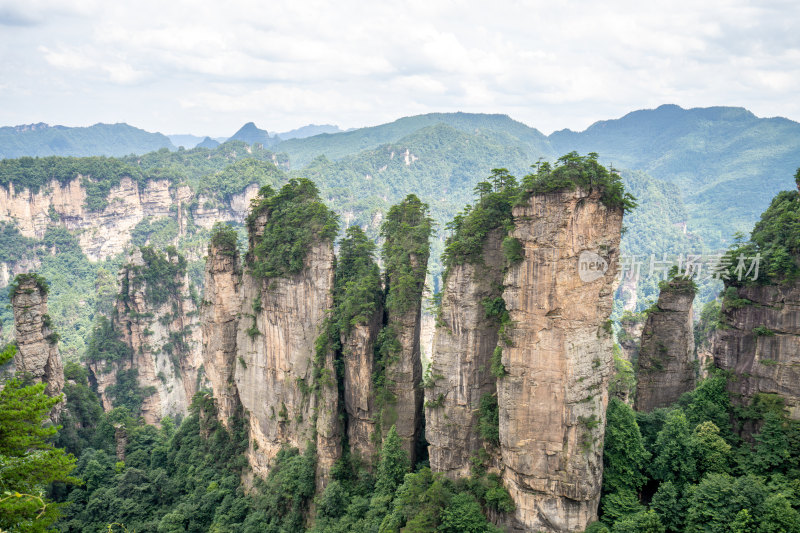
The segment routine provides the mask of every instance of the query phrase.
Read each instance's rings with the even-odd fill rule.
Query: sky
[[[449,111],[504,113],[546,133],[565,128],[581,131],[597,120],[617,118],[631,111],[671,103],[684,107],[743,106],[762,117],[783,116],[800,122],[800,3],[795,0],[757,1],[680,0],[528,1],[457,2],[433,0],[394,2],[336,0],[250,1],[0,0],[0,126],[42,122],[72,126],[122,122],[160,133],[229,136],[249,120],[270,131],[285,131],[310,123],[357,127],[386,123],[402,116]]]

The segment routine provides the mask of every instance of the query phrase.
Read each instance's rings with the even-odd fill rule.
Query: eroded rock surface
[[[14,358],[14,366],[17,373],[22,373],[32,378],[35,383],[46,383],[45,393],[52,397],[61,395],[65,381],[62,362],[57,345],[58,338],[50,325],[51,320],[47,312],[47,292],[43,285],[44,281],[36,275],[23,275],[17,278],[17,284],[11,301],[14,317],[17,351]],[[58,403],[54,408],[52,416],[57,417],[64,403]]]
[[[238,392],[234,382],[237,359],[237,335],[241,310],[240,291],[242,273],[236,248],[219,247],[212,244],[209,248],[205,274],[205,304],[202,309],[201,318],[203,345],[203,365],[217,403],[219,420],[227,427],[239,404]]]
[[[499,322],[497,318],[487,316],[484,300],[498,298],[502,290],[504,258],[501,248],[504,232],[493,230],[483,248],[482,260],[476,264],[452,265],[443,290],[440,323],[436,329],[430,375],[433,385],[426,390],[426,437],[429,443],[430,464],[433,471],[445,473],[453,478],[470,476],[471,460],[485,444],[479,433],[478,424],[480,402],[483,395],[497,395],[496,380],[490,369],[492,355],[498,342]]]
[[[500,409],[500,437],[504,483],[516,504],[511,531],[581,532],[596,516],[602,479],[602,445],[608,396],[607,384],[612,368],[612,341],[607,321],[611,313],[613,287],[618,263],[622,209],[605,207],[597,190],[591,193],[579,188],[573,191],[536,195],[513,210],[515,228],[511,234],[521,242],[525,259],[508,269],[503,296],[513,324],[509,331],[511,346],[503,344],[502,361],[507,374],[498,380],[498,397]],[[579,274],[579,261],[583,251],[600,257],[585,282]],[[603,262],[607,265],[604,274],[596,275],[603,268],[596,265]]]
[[[735,400],[746,404],[757,393],[779,394],[783,398],[792,418],[800,420],[800,284],[784,285],[766,285],[738,288],[738,299],[750,301],[732,306],[723,299],[722,318],[726,327],[717,329],[712,346],[715,366],[734,372],[736,379],[729,380],[729,387]]]
[[[140,414],[147,423],[158,425],[165,416],[186,415],[193,396],[204,382],[200,369],[202,365],[201,347],[202,337],[199,325],[197,296],[192,294],[185,270],[168,279],[154,278],[146,280],[146,272],[152,267],[143,260],[142,250],[136,249],[131,255],[127,263],[120,271],[121,290],[113,320],[121,341],[130,348],[130,356],[114,362],[96,361],[91,363],[90,367],[105,409],[111,409],[113,403],[108,391],[109,386],[117,384],[119,372],[136,369],[138,386],[145,392]],[[169,253],[167,260],[174,264],[182,259]],[[154,292],[160,294],[156,299]]]
[[[637,410],[647,412],[659,407],[665,407],[677,401],[682,394],[695,388],[698,365],[695,354],[692,305],[695,294],[691,281],[675,279],[666,283],[661,289],[656,309],[649,313],[642,332],[637,369],[637,391],[635,405]]]

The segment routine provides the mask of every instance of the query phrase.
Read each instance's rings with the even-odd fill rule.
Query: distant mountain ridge
[[[303,170],[321,155],[335,162],[375,150],[440,124],[479,137],[493,145],[503,146],[520,156],[506,165],[524,173],[519,162],[535,163],[539,158],[552,161],[570,151],[599,153],[602,163],[642,172],[677,186],[686,207],[688,232],[703,233],[703,240],[711,249],[724,245],[735,231],[748,232],[776,192],[792,187],[791,178],[800,161],[800,124],[785,118],[760,118],[744,108],[718,107],[685,109],[675,105],[663,105],[658,108],[634,111],[616,119],[598,121],[583,131],[560,130],[546,136],[536,129],[502,114],[435,113],[406,117],[378,126],[342,131],[336,126],[311,124],[283,134],[273,135],[249,121],[229,139],[259,144],[277,153],[286,153],[293,171]],[[18,157],[22,155],[124,155],[174,147],[166,136],[146,132],[125,124],[70,128],[40,124],[0,128],[0,157]],[[455,136],[442,143],[442,135],[431,135],[429,157],[436,158],[437,146],[442,154],[451,150],[450,142],[466,142]],[[191,136],[201,147],[214,148],[220,140]],[[480,172],[477,167],[464,160],[464,172]]]
[[[88,127],[51,126],[45,123],[0,127],[0,158],[14,158],[26,156],[90,156],[94,155],[121,156],[132,154],[143,154],[163,148],[176,149],[167,136],[157,133],[151,133],[124,123],[110,124],[99,123]]]
[[[344,131],[337,126],[328,124],[324,125],[309,124],[286,132],[275,134],[282,140],[286,140],[296,138],[305,138],[323,134],[331,134],[340,133]]]
[[[239,140],[251,144],[260,144],[266,148],[276,145],[280,140],[276,137],[271,137],[267,130],[259,129],[253,122],[249,122],[244,125],[227,140]]]

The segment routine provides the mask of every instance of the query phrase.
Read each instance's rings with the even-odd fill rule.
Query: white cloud
[[[598,119],[615,117],[633,109],[670,102],[686,106],[744,105],[761,114],[800,118],[795,88],[800,84],[800,38],[792,24],[800,15],[798,3],[733,0],[676,0],[670,3],[617,0],[607,2],[497,1],[492,3],[419,0],[399,4],[312,0],[280,3],[251,0],[227,3],[205,1],[79,2],[64,8],[64,2],[34,0],[0,1],[0,25],[6,13],[9,25],[0,35],[1,84],[15,86],[10,104],[0,109],[0,124],[25,122],[44,112],[52,115],[47,121],[79,124],[121,119],[153,130],[224,134],[252,119],[274,129],[288,129],[310,122],[334,122],[346,127],[372,124],[414,113],[457,110],[507,113],[545,131],[567,127],[579,130]]]

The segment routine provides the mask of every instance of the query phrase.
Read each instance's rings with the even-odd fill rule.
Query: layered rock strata
[[[498,400],[500,408],[500,439],[504,483],[516,505],[510,530],[563,532],[582,531],[596,516],[602,479],[602,445],[608,396],[607,383],[612,370],[612,344],[610,321],[613,287],[618,263],[622,208],[610,208],[602,203],[600,191],[577,190],[535,195],[513,210],[515,228],[510,235],[521,242],[525,259],[509,268],[505,276],[503,295],[512,323],[508,331],[510,345],[500,342],[506,375],[498,380]]]
[[[36,192],[26,189],[17,189],[12,182],[6,187],[0,187],[0,221],[8,221],[16,224],[23,236],[41,239],[49,227],[57,224],[77,233],[80,246],[91,261],[102,260],[124,251],[129,244],[133,228],[145,218],[175,217],[176,205],[179,225],[184,230],[182,218],[188,208],[195,224],[209,230],[218,219],[242,223],[251,200],[258,193],[258,184],[252,184],[238,194],[233,195],[222,204],[202,195],[195,195],[187,186],[175,187],[167,180],[150,180],[141,187],[132,178],[124,177],[108,194],[106,207],[99,211],[89,210],[86,205],[87,195],[83,175],[63,184],[54,179]],[[19,268],[15,263],[10,268]]]
[[[360,457],[367,466],[375,459],[379,446],[376,421],[376,393],[373,375],[375,371],[375,344],[382,325],[383,308],[378,308],[367,322],[354,325],[346,335],[342,335],[342,354],[344,373],[344,405],[347,416],[347,433],[350,451]]]
[[[665,407],[677,401],[682,394],[695,388],[698,365],[695,353],[692,306],[695,294],[694,286],[691,281],[677,278],[662,284],[656,308],[649,313],[642,332],[637,368],[637,389],[635,408],[640,411],[648,412],[659,407]]]
[[[205,300],[201,315],[203,347],[203,365],[216,400],[219,418],[224,425],[228,426],[240,403],[234,379],[237,361],[237,336],[241,309],[240,294],[242,272],[236,247],[215,246],[211,244],[207,255],[205,275]]]
[[[235,387],[249,420],[250,445],[247,455],[256,475],[265,476],[271,463],[282,447],[289,446],[304,450],[309,442],[317,443],[318,479],[323,485],[333,464],[341,454],[341,425],[339,421],[338,394],[332,353],[317,354],[315,344],[322,331],[326,313],[331,309],[334,274],[334,256],[332,244],[328,241],[314,243],[307,252],[302,271],[293,276],[260,280],[245,271],[240,288],[241,307],[236,339]],[[251,240],[263,234],[266,217],[257,218]]]
[[[725,326],[716,330],[712,345],[715,366],[732,372],[735,378],[728,381],[733,400],[745,404],[758,393],[778,394],[782,397],[792,419],[800,419],[800,283],[783,285],[760,285],[738,288],[738,298],[734,300],[726,296],[722,306],[722,316]]]
[[[16,283],[11,301],[14,317],[17,351],[14,357],[15,372],[31,378],[36,383],[46,383],[45,391],[47,395],[53,397],[61,395],[65,381],[62,362],[57,345],[59,336],[51,329],[51,320],[47,312],[47,291],[44,279],[34,274],[22,274],[16,278]],[[54,408],[52,415],[56,419],[62,408],[62,404],[58,403]]]
[[[428,387],[425,391],[426,401],[426,437],[429,443],[429,456],[432,470],[445,473],[453,478],[470,476],[471,459],[486,445],[478,429],[480,401],[484,395],[497,395],[496,378],[491,372],[491,359],[498,342],[499,321],[496,317],[487,316],[485,301],[499,297],[502,288],[505,259],[501,249],[504,232],[495,229],[487,238],[480,261],[452,266],[445,281],[442,298],[440,320],[435,332]]]
[[[130,356],[115,362],[96,361],[89,364],[105,409],[111,410],[113,403],[107,387],[116,384],[119,371],[136,370],[138,386],[147,392],[141,405],[141,415],[147,423],[158,425],[165,416],[186,415],[194,395],[203,383],[201,348],[202,337],[198,316],[198,302],[191,294],[188,277],[184,269],[176,268],[173,277],[165,279],[153,277],[145,279],[153,267],[144,260],[141,250],[135,249],[120,272],[121,293],[118,298],[113,320],[121,341],[130,348]],[[183,259],[176,254],[167,254],[167,261],[174,265]]]

